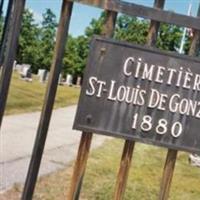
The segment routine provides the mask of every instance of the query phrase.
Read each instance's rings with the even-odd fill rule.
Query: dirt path
[[[34,113],[30,113],[10,116],[6,116],[3,121],[3,125],[1,130],[0,147],[0,192],[4,191],[12,187],[14,183],[24,183],[26,175],[35,138],[38,123],[40,115],[40,112],[36,112]],[[75,158],[80,138],[81,133],[76,131],[72,131],[72,126],[76,109],[76,106],[69,106],[71,107],[62,108],[54,110],[49,131],[44,153],[42,163],[40,170],[40,176],[50,173],[62,168],[72,160]],[[92,144],[93,148],[100,146],[106,138],[102,136],[95,136]]]

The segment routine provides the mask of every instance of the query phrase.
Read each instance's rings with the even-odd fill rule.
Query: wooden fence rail
[[[197,17],[188,16],[180,14],[175,13],[170,11],[165,11],[161,9],[148,7],[142,5],[138,5],[133,3],[129,3],[124,1],[116,0],[69,0],[71,1],[93,6],[107,10],[114,11],[120,13],[126,14],[132,16],[140,17],[152,20],[181,26],[186,27],[194,28],[195,29],[200,30],[199,21],[200,19]]]

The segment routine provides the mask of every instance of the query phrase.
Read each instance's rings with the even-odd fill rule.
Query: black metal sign
[[[159,52],[160,51],[120,42],[116,42],[112,40],[95,37],[91,45],[89,60],[86,70],[77,112],[74,125],[75,129],[114,136],[157,145],[175,149],[200,153],[200,60],[175,54]]]

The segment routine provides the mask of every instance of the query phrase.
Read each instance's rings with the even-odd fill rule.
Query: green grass
[[[167,150],[161,148],[149,146],[142,144],[137,143],[134,153],[132,162],[132,166],[130,171],[129,176],[125,197],[124,199],[128,200],[132,199],[137,200],[154,200],[159,198],[157,198],[159,191],[160,183]],[[112,199],[116,177],[117,172],[120,161],[121,154],[123,147],[123,143],[119,140],[114,140],[111,142],[107,142],[102,148],[97,150],[93,152],[91,158],[88,163],[88,167],[83,188],[83,196],[87,199],[94,199],[103,200]],[[171,191],[170,200],[200,200],[200,168],[191,167],[188,163],[188,154],[184,153],[179,153],[173,179]]]
[[[118,139],[114,139],[105,142],[103,146],[93,151],[90,156],[88,161],[86,173],[84,179],[81,195],[81,199],[88,200],[111,200],[113,196],[113,193],[123,145],[123,141]],[[165,149],[155,147],[137,143],[134,152],[132,163],[125,195],[124,200],[156,200],[158,196],[161,178],[167,150]],[[177,159],[176,166],[172,183],[169,200],[200,200],[200,168],[193,167],[188,164],[188,154],[180,152]],[[71,175],[72,175],[72,164],[65,169],[41,178],[39,180],[35,191],[34,200],[62,200],[67,199],[67,192],[69,188]],[[20,198],[21,187],[18,186],[4,194],[4,198],[16,200]]]
[[[34,78],[33,82],[27,82],[20,79],[18,73],[13,73],[7,104],[5,113],[8,114],[12,114],[28,112],[36,111],[41,110],[43,104],[46,87],[47,84],[42,84],[37,80],[35,75]],[[58,86],[58,89],[55,103],[54,108],[62,107],[70,105],[77,103],[77,101],[79,94],[80,90],[81,89],[72,87],[64,86]]]

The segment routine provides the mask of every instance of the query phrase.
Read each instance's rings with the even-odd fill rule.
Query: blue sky
[[[76,36],[84,33],[86,26],[88,26],[92,18],[98,18],[102,10],[92,7],[86,6],[81,4],[77,4],[75,3],[73,10],[72,18],[69,32],[74,36]],[[42,13],[44,13],[45,9],[48,8],[52,9],[55,14],[56,14],[57,18],[57,20],[59,19],[59,15],[62,2],[62,0],[27,0],[26,7],[32,10],[33,13],[36,21],[39,22],[42,20]],[[187,14],[188,7],[190,2],[192,2],[192,15],[195,16],[197,12],[198,6],[200,0],[166,0],[165,6],[164,10],[172,10],[178,13]],[[127,0],[127,1],[142,5],[151,6],[153,5],[154,0]]]

